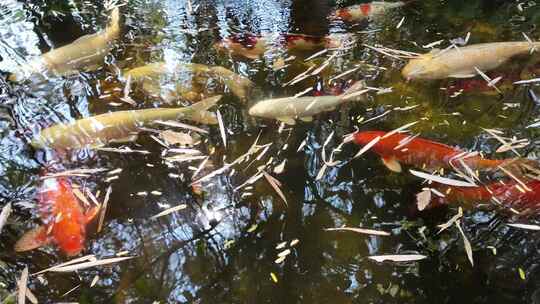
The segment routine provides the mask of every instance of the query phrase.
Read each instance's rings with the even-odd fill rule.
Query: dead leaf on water
[[[425,209],[429,204],[431,200],[431,191],[428,187],[428,189],[425,189],[417,194],[416,196],[417,202],[417,207],[419,211],[421,211]]]
[[[6,223],[8,218],[11,213],[12,208],[11,207],[11,202],[10,202],[3,207],[1,212],[0,215],[0,234],[1,234],[3,227]]]
[[[405,255],[389,255],[369,256],[368,258],[377,262],[391,261],[394,262],[406,262],[417,261],[422,260],[427,258],[428,257],[424,255],[414,254],[409,254]]]
[[[160,137],[169,145],[173,145],[177,144],[187,146],[193,145],[195,141],[194,141],[193,137],[188,134],[189,133],[178,132],[170,130],[165,130],[160,133]]]

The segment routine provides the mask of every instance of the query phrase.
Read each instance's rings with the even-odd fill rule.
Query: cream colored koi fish
[[[75,74],[82,70],[94,70],[100,66],[103,62],[104,57],[109,53],[113,45],[113,41],[119,37],[121,29],[119,23],[120,16],[118,7],[115,7],[111,13],[110,22],[106,29],[97,33],[83,36],[71,43],[61,47],[53,49],[36,59],[31,61],[9,77],[10,81],[20,81],[37,74],[40,75],[65,76]]]
[[[478,70],[485,72],[495,69],[515,56],[528,53],[534,48],[540,48],[540,43],[518,42],[497,42],[495,43],[476,44],[457,48],[453,48],[443,51],[435,49],[429,53],[421,55],[417,58],[411,59],[407,65],[402,70],[403,77],[407,79],[433,79],[456,78],[469,78],[478,75]]]
[[[201,64],[185,63],[170,64],[163,62],[156,62],[127,71],[124,75],[125,78],[131,78],[132,81],[142,83],[144,90],[151,94],[158,95],[165,99],[170,101],[177,98],[179,95],[185,98],[190,99],[186,94],[197,90],[196,84],[192,83],[192,89],[188,85],[176,84],[180,80],[183,73],[190,73],[194,76],[205,77],[211,78],[226,86],[231,92],[239,98],[244,101],[249,97],[250,92],[254,85],[250,80],[223,67],[219,66],[209,66]],[[167,81],[175,83],[172,87],[167,87]],[[205,87],[198,89],[207,89]]]
[[[314,115],[324,112],[333,111],[338,105],[351,100],[362,100],[366,97],[361,95],[354,97],[355,92],[360,93],[365,87],[365,81],[359,81],[340,96],[335,96],[296,97],[289,97],[274,99],[269,99],[261,101],[256,104],[249,109],[249,114],[253,116],[265,118],[276,119],[291,125],[295,124],[295,118],[307,122],[312,121]]]
[[[81,148],[87,146],[99,146],[104,145],[112,141],[125,139],[137,132],[144,126],[157,120],[162,120],[185,119],[204,124],[217,124],[217,120],[213,113],[206,111],[218,102],[221,96],[214,96],[187,107],[177,108],[158,108],[139,110],[132,110],[112,112],[77,120],[71,123],[63,124],[58,124],[43,130],[32,140],[32,146],[36,148],[52,148],[58,150],[65,150]]]

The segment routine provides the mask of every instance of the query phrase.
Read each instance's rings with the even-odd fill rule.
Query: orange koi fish
[[[445,197],[433,196],[429,206],[433,207],[455,202],[462,202],[470,205],[481,202],[486,202],[492,199],[506,207],[510,207],[520,211],[531,210],[536,210],[540,209],[540,180],[524,181],[526,188],[516,181],[512,180],[504,183],[500,182],[495,182],[485,186],[475,187],[438,186],[435,188],[445,195]]]
[[[462,150],[436,142],[399,133],[386,136],[387,132],[379,131],[367,131],[363,132],[358,132],[353,135],[353,141],[359,145],[366,145],[377,139],[377,137],[381,138],[370,149],[380,155],[385,166],[395,172],[402,172],[400,163],[420,167],[425,167],[429,169],[460,167],[462,160],[470,169],[490,169],[499,166],[508,162],[510,160],[496,160],[486,159],[476,155],[468,155]]]
[[[18,252],[32,250],[51,243],[56,244],[66,255],[71,256],[77,255],[83,250],[86,236],[86,226],[97,214],[100,208],[96,207],[91,207],[88,211],[84,211],[78,200],[73,193],[70,183],[64,178],[46,178],[43,182],[38,191],[38,206],[40,215],[43,225],[33,229],[24,234],[17,242],[14,249]]]
[[[364,20],[370,18],[375,18],[380,17],[385,15],[389,10],[404,6],[407,3],[402,1],[392,2],[375,1],[373,2],[354,5],[336,10],[330,16],[331,19],[340,19],[344,21],[351,22],[356,22]]]

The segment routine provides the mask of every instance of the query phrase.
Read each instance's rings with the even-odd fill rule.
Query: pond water
[[[349,22],[327,18],[334,10],[359,3],[354,1],[289,0],[167,1],[133,0],[123,2],[40,0],[25,1],[5,0],[0,3],[0,203],[13,209],[0,235],[0,296],[5,303],[16,302],[17,282],[26,266],[31,274],[73,259],[53,245],[18,253],[13,248],[24,233],[41,223],[38,200],[43,175],[78,170],[66,177],[71,186],[100,203],[107,202],[101,229],[95,220],[87,228],[86,244],[80,256],[93,254],[99,260],[123,255],[135,258],[71,272],[47,272],[29,277],[26,285],[41,303],[73,302],[90,303],[540,303],[540,244],[535,231],[511,228],[505,224],[512,222],[535,224],[536,217],[518,218],[491,208],[465,208],[459,224],[471,245],[474,265],[469,261],[463,235],[455,225],[439,233],[438,225],[446,223],[458,213],[458,203],[421,212],[416,209],[416,195],[426,185],[406,169],[401,173],[390,172],[370,150],[354,159],[359,147],[349,142],[332,155],[337,164],[324,165],[346,135],[359,130],[389,131],[414,122],[408,129],[412,134],[471,151],[481,151],[486,157],[503,159],[516,156],[512,151],[495,152],[502,144],[493,137],[494,130],[503,138],[529,139],[529,144],[518,149],[519,156],[534,159],[540,148],[538,128],[530,127],[539,113],[536,85],[512,85],[517,80],[537,77],[536,54],[515,58],[488,76],[504,76],[496,85],[500,94],[482,78],[406,81],[399,73],[407,60],[394,50],[422,53],[466,40],[470,43],[539,40],[540,5],[533,1],[470,0],[466,1],[414,1],[368,20]],[[210,111],[219,112],[220,124],[207,125],[187,120],[177,120],[187,125],[151,123],[133,141],[61,151],[35,148],[30,144],[41,128],[113,111],[189,105],[193,100],[222,93],[223,97]],[[110,19],[109,5],[120,5],[120,33],[97,66],[79,69],[70,75],[55,75],[16,82],[11,78],[41,54],[70,43],[82,36],[104,30]],[[276,120],[250,117],[247,110],[259,100],[291,96],[322,86],[327,90],[349,80],[364,80],[371,89],[364,100],[347,102],[332,111],[316,115],[314,120],[288,125]],[[224,67],[254,82],[254,87],[244,96],[220,78],[197,75],[195,67],[180,69],[182,73],[145,85],[125,76],[128,70],[161,61],[167,69],[183,62]],[[213,46],[219,41],[235,35],[250,46],[257,42],[250,34],[264,36],[268,44],[261,55],[246,59]],[[324,45],[303,50],[287,47],[288,32],[340,39],[341,44],[322,53]],[[374,262],[368,256],[418,254],[427,258],[414,262]],[[346,226],[389,231],[389,237],[324,229]],[[177,205],[179,210],[153,219],[155,215]],[[311,77],[297,77],[310,68]],[[101,169],[82,175],[80,169]],[[176,139],[182,144],[169,144]]]

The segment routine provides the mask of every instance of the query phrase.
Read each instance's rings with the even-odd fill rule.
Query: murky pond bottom
[[[540,303],[537,231],[507,226],[511,223],[536,225],[537,216],[520,217],[485,203],[445,206],[418,211],[416,195],[429,185],[408,169],[429,171],[404,164],[401,173],[391,172],[371,150],[355,157],[361,147],[343,139],[357,130],[403,131],[495,159],[518,157],[537,160],[539,132],[535,122],[539,113],[536,82],[515,85],[517,81],[538,78],[537,53],[519,55],[483,76],[463,79],[405,80],[400,72],[412,55],[457,45],[505,41],[539,40],[540,8],[535,1],[413,1],[377,14],[376,3],[357,6],[371,17],[355,20],[340,10],[360,3],[352,1],[96,1],[3,1],[0,6],[0,202],[10,213],[0,233],[0,296],[4,303],[14,303],[27,285],[27,301],[102,303]],[[365,81],[366,92],[312,117],[255,117],[251,106],[262,100],[284,97],[339,95],[357,81]],[[55,143],[43,134],[45,128],[90,117],[94,118],[74,128],[59,127]],[[95,115],[130,110],[147,111],[139,116],[99,118]],[[83,227],[81,245],[59,234]],[[22,235],[41,224],[43,236],[20,242]],[[157,115],[153,108],[182,108],[178,113]],[[54,181],[68,189],[57,195],[60,186],[44,188]],[[197,107],[208,100],[217,102],[202,110]],[[40,56],[52,49],[58,51],[48,59]],[[81,257],[78,263],[49,268]],[[375,261],[381,255],[393,255],[384,262]],[[497,181],[497,175],[487,174],[487,181]],[[40,247],[19,253],[21,247]],[[114,16],[114,6],[118,6],[118,21]],[[510,149],[500,141],[514,143]]]

